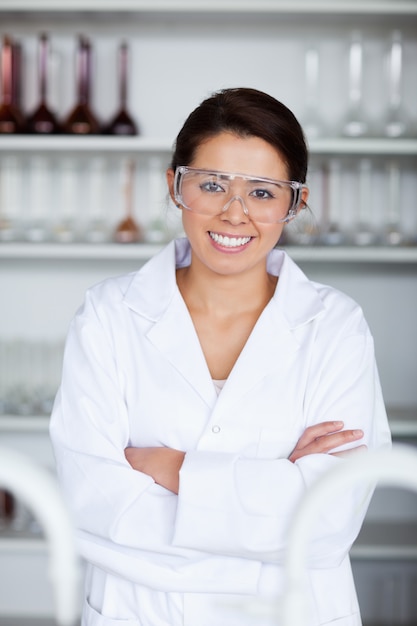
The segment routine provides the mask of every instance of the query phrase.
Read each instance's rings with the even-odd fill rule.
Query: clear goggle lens
[[[209,215],[218,215],[227,210],[234,200],[240,200],[245,214],[255,221],[267,223],[280,223],[289,221],[294,218],[300,205],[303,183],[295,181],[282,181],[225,172],[204,170],[182,166],[176,168],[174,185],[175,201],[183,207],[197,213]]]

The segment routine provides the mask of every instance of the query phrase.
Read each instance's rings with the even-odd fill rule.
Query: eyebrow
[[[248,177],[250,181],[250,182],[262,184],[278,184],[279,181],[264,179],[262,178]]]
[[[291,185],[291,181],[287,181],[272,179],[265,177],[260,177],[252,176],[248,174],[228,172],[224,172],[217,170],[211,170],[203,168],[196,168],[196,173],[203,175],[213,176],[219,180],[232,180],[235,178],[241,178],[250,182],[254,184],[269,184],[274,185],[280,188],[287,185]],[[194,168],[190,168],[191,171]]]
[[[232,180],[235,178],[240,178],[249,182],[259,184],[265,183],[268,184],[274,184],[280,186],[282,186],[280,181],[258,177],[242,174],[237,173],[237,174],[230,173],[224,172],[212,171],[204,170],[208,175],[212,175],[219,179],[224,180]]]

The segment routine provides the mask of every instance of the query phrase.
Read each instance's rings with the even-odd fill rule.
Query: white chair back
[[[55,605],[55,616],[57,623],[61,626],[72,626],[79,621],[80,593],[79,586],[81,569],[80,564],[76,555],[73,530],[66,507],[63,502],[56,480],[49,471],[32,461],[29,457],[8,448],[0,448],[0,486],[11,493],[30,509],[41,526],[44,532],[50,552],[49,565],[49,576],[54,591]]]
[[[306,564],[308,543],[311,531],[320,511],[334,495],[359,482],[375,483],[417,491],[417,451],[410,446],[394,444],[392,450],[367,452],[346,458],[342,463],[318,479],[306,493],[294,517],[290,532],[285,569],[286,569],[286,590],[281,600],[282,604],[280,610],[282,626],[305,626],[308,622],[306,602]]]

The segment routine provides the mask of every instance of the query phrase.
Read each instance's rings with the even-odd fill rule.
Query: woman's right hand
[[[362,445],[356,446],[347,450],[338,452],[331,453],[330,451],[342,445],[355,441],[359,441],[364,435],[363,431],[359,429],[349,430],[343,430],[344,424],[342,421],[329,421],[316,424],[307,428],[298,441],[296,446],[288,458],[292,462],[310,454],[325,453],[329,453],[335,456],[347,456],[357,452],[366,450],[368,446]]]

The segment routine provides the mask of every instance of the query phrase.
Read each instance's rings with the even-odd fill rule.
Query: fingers
[[[361,439],[364,435],[363,431],[359,429],[340,430],[343,428],[343,422],[338,421],[334,422],[324,422],[313,426],[306,429],[298,442],[296,447],[288,458],[293,462],[304,456],[311,454],[326,453],[339,447]]]
[[[342,421],[328,421],[316,424],[315,424],[307,428],[306,429],[298,441],[296,448],[302,448],[308,445],[314,441],[319,437],[335,432],[339,431],[343,428],[344,424]]]
[[[321,437],[315,440],[310,446],[317,452],[327,452],[338,447],[361,439],[364,434],[362,430],[357,429],[353,430],[347,430]]]

